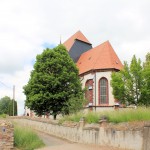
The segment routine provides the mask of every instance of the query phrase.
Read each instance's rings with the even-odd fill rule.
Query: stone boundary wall
[[[11,122],[4,120],[0,120],[0,150],[13,150],[14,148],[14,128]]]
[[[19,119],[13,119],[14,121],[23,126],[27,126],[40,131],[71,141],[81,143],[89,144],[93,144],[105,146],[109,146],[121,148],[129,150],[149,150],[150,146],[150,123],[144,123],[142,122],[138,124],[139,125],[132,123],[134,124],[127,123],[119,124],[117,125],[104,123],[100,124],[85,124],[84,121],[80,121],[80,123],[76,123],[68,122],[61,125],[56,121],[48,120],[50,119],[30,118],[21,118]]]

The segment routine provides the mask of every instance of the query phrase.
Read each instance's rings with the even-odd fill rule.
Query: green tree
[[[10,97],[6,96],[0,99],[0,114],[8,114],[8,107],[11,100]]]
[[[141,94],[139,93],[141,93],[142,77],[142,71],[141,60],[139,59],[137,60],[135,56],[136,55],[134,55],[131,62],[130,69],[131,79],[132,85],[131,92],[132,90],[132,95],[134,99],[134,101],[132,101],[136,104],[139,103],[140,96]]]
[[[114,97],[120,101],[121,103],[129,105],[132,104],[138,104],[140,101],[141,92],[142,78],[142,68],[140,58],[138,61],[135,56],[136,55],[134,55],[131,62],[130,66],[128,66],[127,62],[124,62],[124,67],[121,71],[112,73],[112,76],[111,85],[113,89],[113,93]]]
[[[83,101],[83,93],[80,80],[78,76],[78,70],[72,59],[70,57],[66,49],[63,45],[60,45],[53,49],[48,49],[44,50],[42,54],[38,55],[37,55],[35,64],[34,65],[34,69],[31,73],[31,75],[27,85],[25,86],[24,87],[24,92],[26,96],[26,106],[32,110],[38,115],[42,115],[48,112],[52,115],[53,115],[55,120],[58,114],[68,114],[76,111],[82,108],[84,99]]]
[[[143,73],[142,71],[143,80],[142,84],[141,93],[140,104],[143,104],[147,106],[150,106],[150,53],[147,53],[146,58],[146,60],[144,64],[143,65]]]

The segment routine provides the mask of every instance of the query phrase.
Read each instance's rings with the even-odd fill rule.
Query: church
[[[112,88],[110,83],[111,81],[111,73],[114,72],[121,70],[123,66],[120,60],[111,45],[109,41],[107,41],[93,48],[91,43],[89,41],[83,34],[81,31],[78,31],[63,43],[63,44],[66,48],[70,56],[76,64],[79,70],[79,76],[81,80],[82,86],[84,88],[86,88],[85,97],[88,101],[88,105],[84,108],[88,110],[99,111],[106,109],[114,108],[114,107],[117,102],[114,97],[112,93]]]
[[[114,109],[114,107],[117,102],[114,97],[112,93],[112,88],[110,83],[111,81],[111,74],[112,72],[116,72],[122,69],[124,67],[123,66],[120,60],[111,45],[109,41],[107,41],[93,48],[91,43],[89,41],[83,34],[81,31],[78,31],[63,43],[63,44],[66,48],[70,56],[76,64],[79,70],[79,76],[81,80],[82,86],[82,88],[86,88],[85,97],[88,102],[88,104],[83,108],[88,111],[90,110],[93,111],[100,111],[110,109]],[[26,107],[25,110],[25,115],[34,116],[35,116],[35,113]]]

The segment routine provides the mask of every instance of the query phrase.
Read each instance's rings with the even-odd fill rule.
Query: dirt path
[[[37,149],[40,150],[121,150],[121,149],[109,147],[98,146],[88,145],[76,143],[71,142],[58,138],[51,136],[47,134],[45,134],[41,132],[37,132],[40,138],[42,139],[46,146],[43,148]]]

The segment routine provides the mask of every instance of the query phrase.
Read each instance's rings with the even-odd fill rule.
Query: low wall
[[[14,129],[12,124],[11,123],[11,122],[4,120],[0,120],[0,150],[13,150],[14,146]]]
[[[125,149],[138,150],[149,150],[150,146],[149,140],[150,138],[150,129],[149,122],[145,128],[145,122],[144,124],[142,123],[137,125],[135,124],[131,124],[127,123],[115,125],[111,124],[101,124],[103,125],[95,124],[86,124],[82,121],[79,123],[73,123],[69,122],[62,125],[60,125],[56,122],[53,122],[49,120],[39,119],[41,120],[35,119],[14,119],[16,122],[22,125],[31,127],[32,128],[52,135],[69,140],[74,142],[92,144],[107,146],[111,146]]]

